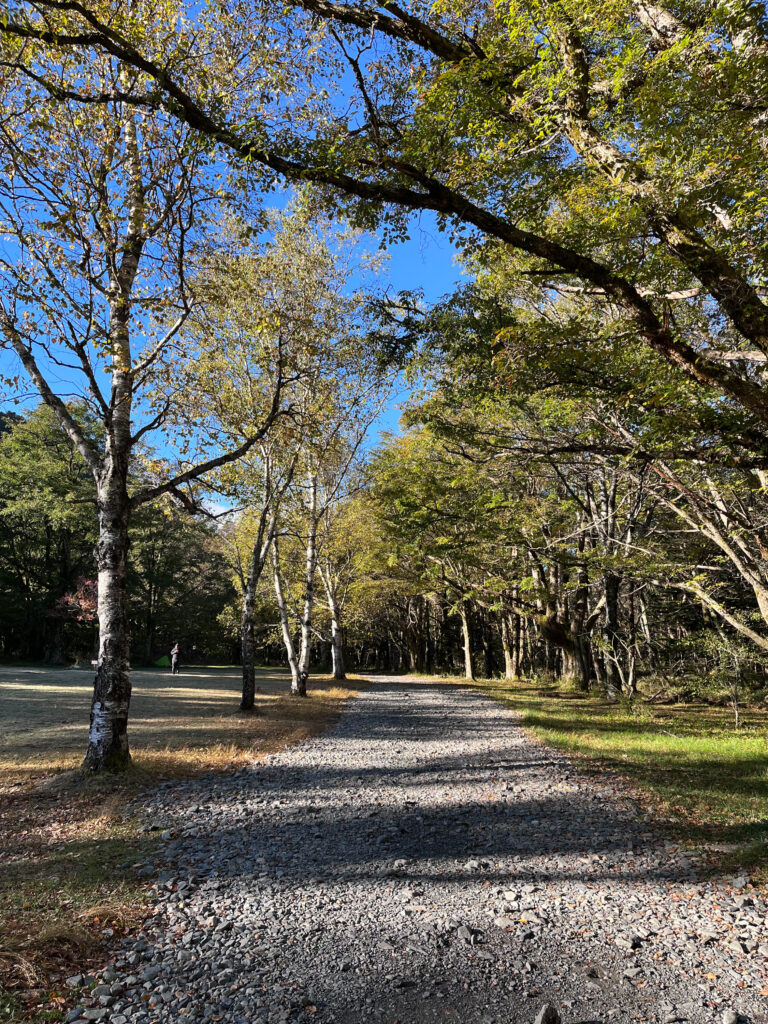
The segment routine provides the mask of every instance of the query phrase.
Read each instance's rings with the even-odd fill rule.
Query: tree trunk
[[[343,650],[342,635],[337,619],[335,617],[332,621],[332,648],[331,646],[333,676],[334,680],[345,680],[346,676]]]
[[[604,663],[605,669],[605,689],[606,697],[610,700],[614,700],[621,694],[621,675],[618,662],[619,654],[619,594],[621,577],[613,573],[605,573],[604,578],[605,610],[603,631],[605,647]]]
[[[528,616],[519,618],[521,634],[520,638],[521,660],[521,664],[523,671],[526,675],[533,675],[535,671],[534,654],[534,647],[532,637],[533,626],[531,618]]]
[[[241,619],[242,694],[240,708],[247,711],[253,710],[255,703],[255,654],[256,650],[254,622],[254,607],[256,590],[268,557],[269,549],[273,541],[274,529],[274,519],[267,525],[266,512],[263,512],[256,541],[252,549],[250,570],[244,586]]]
[[[550,681],[554,681],[557,675],[557,654],[558,650],[557,646],[548,639],[545,638],[546,668],[546,675]]]
[[[579,692],[588,693],[592,676],[592,671],[593,665],[591,651],[591,645],[588,637],[580,635],[575,637],[576,659],[578,674],[576,678],[576,684]]]
[[[156,564],[154,548],[152,554],[152,564],[148,573],[146,606],[144,616],[144,662],[149,666],[152,662],[152,657],[154,638],[155,608],[156,604],[154,579]]]
[[[592,660],[590,646],[589,631],[585,627],[589,595],[589,580],[586,564],[582,561],[579,566],[578,573],[578,585],[571,604],[570,630],[573,640],[574,679],[578,690],[584,693],[588,692],[592,675]],[[579,542],[579,552],[583,554],[584,546],[584,540],[582,536]]]
[[[147,665],[151,665],[153,660],[152,656],[154,644],[154,632],[153,628],[148,626],[145,634],[144,649],[144,660]]]
[[[635,588],[630,581],[629,604],[628,613],[629,643],[626,686],[627,694],[633,698],[637,692],[637,664],[638,646],[637,627],[635,615],[635,602],[634,598]]]
[[[90,720],[89,742],[83,765],[86,770],[123,770],[130,761],[127,728],[131,691],[128,650],[126,574],[128,543],[129,500],[127,493],[127,458],[122,469],[110,468],[98,490],[99,538],[97,544],[99,649]]]
[[[574,672],[573,677],[578,691],[585,693],[589,691],[592,674],[592,664],[591,645],[588,637],[582,633],[573,632],[573,668]]]
[[[562,657],[561,668],[561,681],[568,683],[573,682],[577,676],[577,658],[575,644],[573,648],[563,648],[561,653]]]
[[[505,677],[508,681],[514,678],[514,662],[509,623],[509,617],[506,612],[502,610],[500,614],[501,638],[505,664]]]
[[[481,622],[481,637],[483,657],[483,668],[484,678],[489,679],[493,676],[494,662],[490,640],[489,633],[490,632],[487,614],[483,614]]]
[[[255,703],[255,650],[254,613],[255,582],[252,573],[246,582],[243,595],[241,619],[242,690],[240,709],[246,711],[253,710]]]
[[[290,482],[293,472],[292,466],[283,480],[282,487],[277,494],[273,493],[273,467],[271,454],[263,444],[261,450],[264,477],[262,498],[257,532],[252,546],[249,570],[246,578],[241,574],[241,584],[243,591],[241,623],[242,694],[240,708],[244,710],[253,710],[255,701],[255,650],[254,609],[256,590],[266,564],[275,533],[277,505],[282,494]]]
[[[275,592],[280,616],[282,634],[291,674],[291,695],[302,695],[299,665],[290,626],[285,596],[285,591],[279,559],[279,549],[277,536],[275,536],[272,547]],[[304,696],[306,693],[306,686],[304,686]]]
[[[472,657],[471,640],[471,634],[468,610],[468,602],[462,601],[460,607],[460,613],[462,625],[463,645],[464,655],[465,677],[470,680],[475,680]]]
[[[338,605],[333,594],[329,592],[328,599],[331,616],[331,649],[333,676],[334,680],[342,680],[346,679],[343,649],[343,642]]]
[[[44,659],[46,664],[57,666],[64,665],[66,661],[63,650],[62,637],[62,621],[60,617],[52,614],[46,623],[46,637]]]
[[[514,618],[513,645],[513,678],[517,679],[521,678],[522,674],[523,647],[522,624],[521,616],[515,613]]]
[[[435,646],[432,628],[432,617],[430,614],[430,607],[429,602],[425,597],[425,638],[424,667],[427,673],[432,673],[435,669]]]
[[[307,540],[305,574],[304,606],[301,621],[301,636],[298,674],[298,695],[306,696],[312,645],[312,620],[314,604],[315,580],[317,561],[317,533],[318,527],[317,504],[317,493],[318,483],[316,474],[310,474],[309,483],[308,533]]]
[[[134,380],[131,370],[130,326],[132,293],[144,244],[144,191],[134,112],[126,106],[122,125],[126,154],[126,193],[130,209],[120,260],[109,279],[109,335],[111,354],[111,384],[110,413],[103,461],[96,474],[99,533],[97,544],[99,648],[91,711],[88,747],[83,764],[85,770],[123,770],[130,761],[127,726],[131,692],[127,611],[126,571],[129,540],[128,529],[131,506],[127,489],[129,460],[132,446],[131,423]]]

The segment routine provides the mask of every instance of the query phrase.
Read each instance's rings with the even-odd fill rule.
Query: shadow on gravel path
[[[533,743],[508,710],[478,694],[439,684],[381,679],[348,704],[340,722],[328,733],[231,776],[165,787],[146,801],[145,811],[167,830],[167,868],[158,884],[157,913],[137,947],[128,948],[115,965],[124,988],[105,1016],[116,1024],[193,1020],[418,1024],[528,1024],[546,999],[558,1007],[566,1024],[677,1020],[711,1024],[733,1006],[754,1024],[765,1021],[765,908],[757,899],[701,885],[685,855],[665,844],[637,819],[632,803],[608,785],[580,775],[567,758]]]

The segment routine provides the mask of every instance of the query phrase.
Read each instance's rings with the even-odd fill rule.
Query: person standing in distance
[[[174,644],[174,645],[170,653],[172,674],[179,674],[180,660],[180,650],[178,642]]]

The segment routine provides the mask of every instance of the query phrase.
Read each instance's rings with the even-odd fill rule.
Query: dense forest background
[[[429,388],[411,401],[403,436],[388,436],[356,464],[354,485],[328,507],[318,538],[318,572],[336,581],[337,608],[348,669],[560,680],[581,689],[630,696],[640,688],[655,699],[711,699],[732,704],[762,697],[766,683],[761,650],[722,619],[724,614],[751,631],[760,616],[737,574],[668,498],[669,482],[646,464],[552,443],[555,416],[573,436],[575,411],[558,402],[555,414],[542,407],[548,442],[536,441],[537,422],[510,407],[508,395],[479,409],[466,397],[456,405],[457,363],[451,359],[450,383],[434,375]],[[24,415],[5,414],[0,441],[0,647],[3,659],[90,665],[98,645],[93,555],[97,526],[86,465],[44,405]],[[132,664],[155,665],[179,642],[184,664],[240,664],[242,591],[239,570],[254,514],[244,510],[224,517],[191,512],[170,497],[143,508],[131,524],[128,582]],[[255,657],[261,664],[280,664],[286,659],[272,579],[260,583],[254,606]],[[305,532],[301,502],[296,500],[286,518],[283,559],[298,640]],[[312,672],[332,668],[332,615],[327,597],[320,593],[313,627]],[[720,614],[711,608],[701,580],[714,578]],[[81,406],[72,410],[98,442],[98,430]],[[739,500],[744,504],[755,492],[747,479]],[[474,358],[463,379],[470,382],[478,371]],[[720,476],[735,487],[732,472]]]
[[[25,416],[4,415],[0,440],[0,643],[3,657],[44,662],[55,665],[79,662],[89,667],[97,652],[98,636],[94,558],[97,524],[87,467],[43,405]],[[129,580],[132,657],[135,664],[152,664],[178,641],[183,644],[188,661],[230,663],[238,654],[216,618],[234,594],[222,538],[213,521],[193,517],[172,504],[162,502],[142,509],[132,525]]]

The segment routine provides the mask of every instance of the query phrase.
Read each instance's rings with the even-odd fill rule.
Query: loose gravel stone
[[[557,1009],[547,1002],[540,1010],[535,1019],[535,1024],[561,1024],[561,1018]]]
[[[663,840],[638,816],[635,803],[611,782],[582,775],[568,758],[533,742],[509,710],[476,693],[425,681],[380,679],[347,705],[339,722],[327,733],[236,772],[159,786],[138,808],[151,828],[169,834],[157,856],[155,904],[140,936],[127,940],[107,975],[109,1006],[80,1007],[82,1017],[120,1024],[270,1024],[275,1023],[364,1024],[533,1024],[537,1005],[572,1024],[678,1020],[699,1024],[767,1023],[765,996],[768,943],[765,902],[739,877],[739,888],[701,883],[690,854]],[[735,1004],[743,1016],[726,1019],[724,1008]]]

